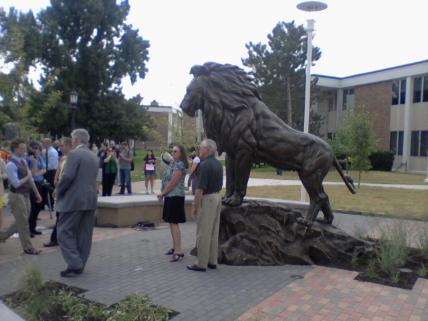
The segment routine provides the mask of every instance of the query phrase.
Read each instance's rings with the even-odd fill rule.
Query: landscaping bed
[[[329,264],[329,266],[352,270],[360,272],[355,279],[359,281],[368,282],[411,290],[419,277],[427,279],[428,275],[428,243],[421,244],[422,248],[411,248],[407,247],[407,241],[397,227],[393,227],[393,230],[388,231],[389,236],[394,236],[394,238],[387,238],[382,233],[380,239],[375,240],[367,238],[375,244],[375,250],[372,256],[361,258],[355,258],[349,264],[345,264],[338,266],[334,264]]]
[[[136,321],[165,321],[170,319],[179,313],[166,309],[165,307],[154,305],[147,296],[137,294],[133,294],[129,296],[124,300],[112,306],[107,306],[88,300],[82,296],[85,290],[60,283],[51,281],[43,282],[39,271],[34,268],[26,272],[21,285],[20,290],[2,297],[5,303],[17,313],[28,321],[127,321],[131,320]]]

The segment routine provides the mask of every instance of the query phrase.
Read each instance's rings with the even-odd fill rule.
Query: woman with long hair
[[[149,194],[149,189],[148,191],[149,184],[150,182],[151,191],[150,193],[153,194],[154,179],[156,174],[155,168],[156,166],[156,158],[152,150],[151,149],[150,154],[148,152],[144,160],[144,168],[145,184],[145,188],[146,194]]]
[[[181,260],[184,256],[181,247],[181,232],[178,224],[186,222],[185,209],[185,195],[184,182],[188,166],[187,158],[185,148],[180,145],[174,145],[172,152],[173,160],[162,181],[161,193],[157,195],[160,200],[164,199],[163,214],[163,220],[168,223],[169,223],[172,237],[172,248],[165,254],[172,255],[171,263]]]

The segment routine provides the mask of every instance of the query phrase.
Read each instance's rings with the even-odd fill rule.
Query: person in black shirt
[[[213,140],[207,139],[202,141],[199,147],[199,155],[202,160],[198,169],[198,178],[196,182],[196,188],[194,202],[191,213],[192,217],[197,218],[197,261],[193,264],[186,267],[190,270],[197,271],[206,271],[207,267],[215,270],[217,264],[218,248],[218,241],[221,206],[222,206],[220,193],[223,183],[223,168],[221,164],[215,157],[217,150],[217,145]]]

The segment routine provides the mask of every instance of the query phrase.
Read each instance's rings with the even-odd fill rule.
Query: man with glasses
[[[199,147],[199,155],[202,161],[199,166],[193,207],[191,213],[192,217],[197,218],[197,238],[196,242],[197,250],[197,260],[195,264],[187,266],[188,270],[205,272],[207,267],[211,269],[216,269],[217,265],[218,249],[218,241],[221,206],[221,196],[219,192],[222,188],[223,182],[223,168],[221,164],[215,157],[217,150],[217,145],[212,139],[207,139],[202,141]]]

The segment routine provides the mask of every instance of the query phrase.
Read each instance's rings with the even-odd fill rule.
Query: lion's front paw
[[[243,200],[241,199],[243,198],[238,195],[235,194],[223,200],[223,204],[228,206],[235,207],[241,205]]]
[[[319,222],[323,224],[326,224],[331,225],[333,221],[334,217],[332,216],[327,216],[329,217],[325,217],[322,219],[317,219],[317,222]]]

